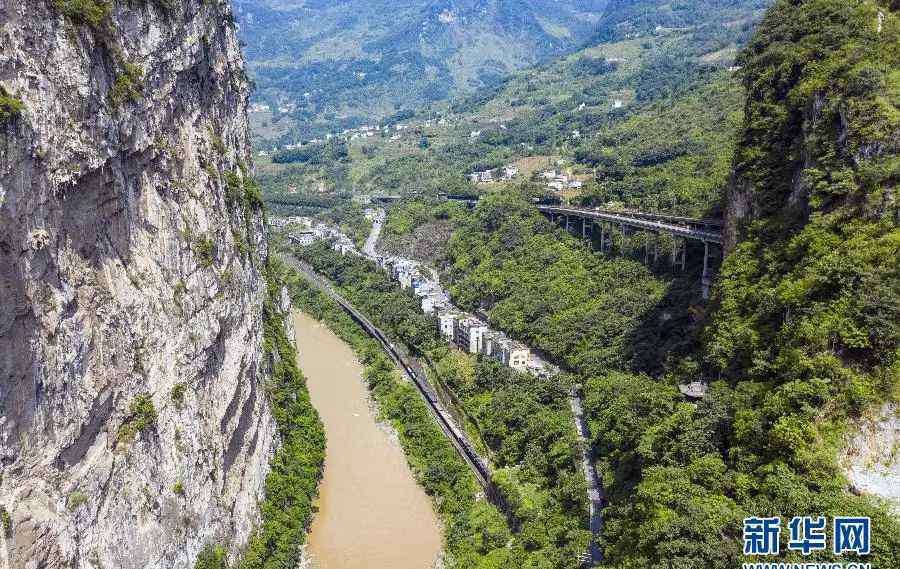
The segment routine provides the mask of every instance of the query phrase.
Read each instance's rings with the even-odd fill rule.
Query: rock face
[[[256,522],[276,429],[262,386],[269,365],[262,355],[265,242],[261,210],[245,180],[249,155],[246,103],[249,89],[228,6],[218,0],[27,0],[0,0],[0,87],[23,104],[21,112],[0,124],[0,505],[9,515],[7,536],[0,547],[0,567],[135,568],[189,568],[206,542],[228,543],[232,555],[245,544]]]
[[[895,403],[886,403],[870,415],[858,421],[852,435],[847,437],[841,457],[843,467],[848,479],[856,492],[875,495],[888,500],[895,513],[900,514],[900,406]]]

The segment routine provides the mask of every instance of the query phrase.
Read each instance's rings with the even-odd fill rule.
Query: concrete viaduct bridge
[[[687,240],[701,241],[704,246],[704,254],[702,280],[703,297],[708,298],[714,274],[710,271],[710,245],[722,247],[723,239],[722,230],[723,222],[715,219],[702,219],[625,210],[614,210],[599,208],[589,208],[555,205],[537,205],[538,210],[549,217],[553,221],[565,226],[566,230],[572,233],[576,222],[580,227],[583,238],[593,237],[595,228],[599,228],[600,251],[606,252],[612,248],[615,233],[614,228],[619,227],[619,234],[623,240],[627,234],[626,229],[643,231],[655,234],[665,233],[673,235],[672,264],[684,270],[687,256]],[[653,250],[654,261],[659,259],[659,241],[655,238]],[[645,262],[649,261],[650,249],[645,244]]]
[[[599,229],[600,250],[605,253],[611,251],[615,237],[614,230],[618,226],[620,238],[624,240],[626,229],[643,231],[656,234],[652,253],[654,262],[658,260],[660,252],[658,237],[662,232],[673,236],[672,265],[685,269],[687,253],[687,240],[702,241],[704,249],[703,272],[701,282],[704,299],[708,298],[714,275],[710,267],[710,246],[717,246],[721,249],[723,242],[723,221],[716,219],[704,219],[636,211],[538,204],[537,209],[553,221],[565,226],[570,233],[576,233],[579,225],[583,238],[594,237],[595,227]],[[441,194],[448,200],[462,202],[473,207],[478,203],[480,197],[448,194]],[[650,258],[650,248],[645,246],[645,264]]]

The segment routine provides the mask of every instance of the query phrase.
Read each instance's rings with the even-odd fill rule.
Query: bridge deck
[[[648,214],[644,214],[637,212],[615,212],[607,210],[594,210],[590,209],[558,206],[548,206],[538,205],[538,210],[552,214],[570,216],[625,225],[636,228],[656,232],[664,232],[691,239],[721,244],[723,239],[721,231],[712,228],[721,224],[717,221]]]

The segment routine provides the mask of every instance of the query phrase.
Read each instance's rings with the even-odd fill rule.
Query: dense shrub
[[[0,86],[0,124],[1,124],[19,115],[25,107],[21,100],[12,96],[4,89]]]
[[[266,481],[265,500],[261,505],[262,523],[251,539],[239,566],[242,569],[267,569],[279,567],[296,567],[300,559],[300,549],[306,538],[306,531],[313,514],[313,502],[316,497],[324,463],[326,439],[324,429],[317,412],[311,403],[305,379],[298,367],[296,349],[285,329],[284,314],[279,310],[280,294],[285,275],[285,268],[271,256],[266,268],[267,296],[264,305],[264,346],[272,364],[268,394],[281,442],[270,463],[271,469]]]

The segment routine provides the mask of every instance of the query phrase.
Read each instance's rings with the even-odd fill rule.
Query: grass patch
[[[3,123],[16,117],[19,116],[24,108],[24,105],[21,100],[12,96],[4,89],[0,86],[0,123]]]
[[[186,385],[183,383],[178,383],[171,389],[170,397],[175,406],[180,409],[183,406],[186,392]]]
[[[85,504],[88,500],[87,495],[80,491],[76,490],[69,494],[68,501],[68,507],[70,511],[74,511],[78,509],[81,505]]]
[[[211,267],[214,262],[214,253],[215,245],[211,238],[207,237],[195,240],[194,251],[200,260],[202,265],[207,268]]]
[[[2,523],[2,527],[4,536],[10,536],[12,529],[12,524],[11,517],[6,508],[0,505],[0,523]]]
[[[118,440],[127,443],[132,441],[137,434],[147,428],[155,425],[158,417],[151,395],[148,393],[141,393],[132,401],[129,410],[129,414],[119,430]]]

